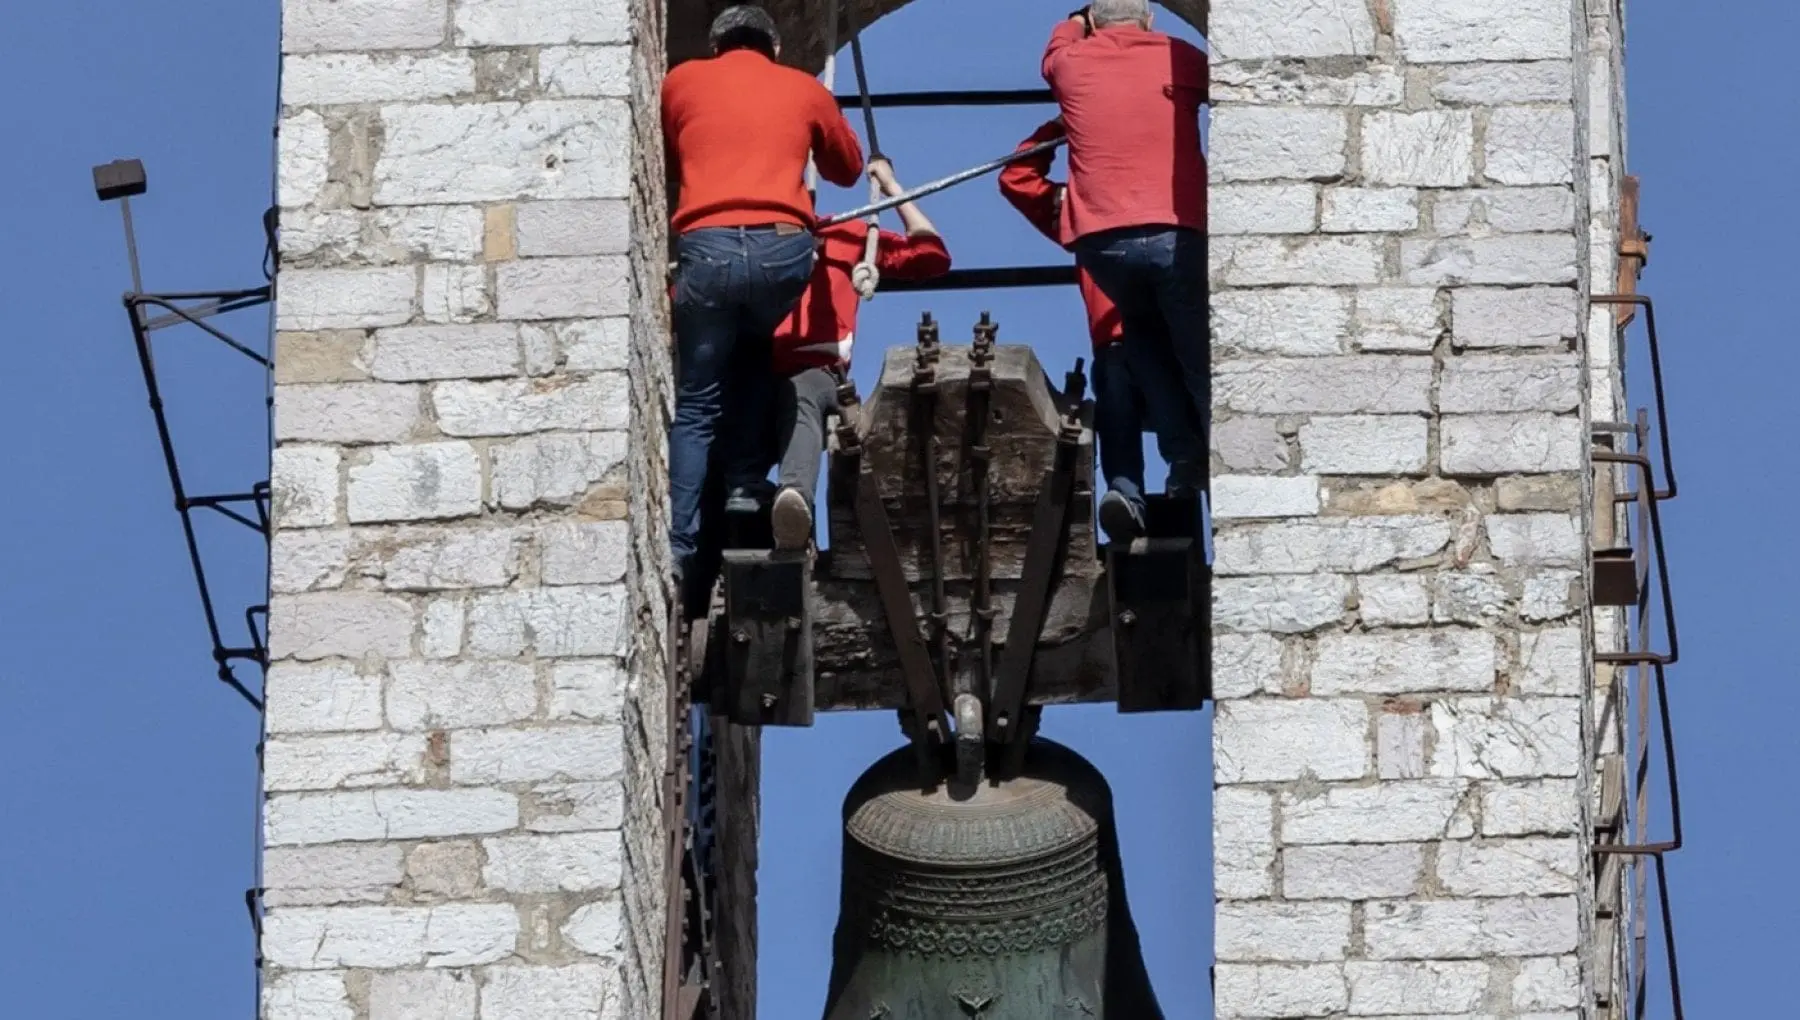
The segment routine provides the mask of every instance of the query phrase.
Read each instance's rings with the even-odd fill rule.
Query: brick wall
[[[283,22],[274,537],[266,786],[265,1020],[598,1020],[651,1015],[660,971],[660,775],[664,742],[662,431],[669,400],[664,301],[660,150],[653,111],[662,58],[656,4],[621,0],[285,0]]]
[[[1213,5],[1212,261],[1216,370],[1215,819],[1218,1017],[1399,1016],[1577,1018],[1592,1000],[1590,810],[1593,752],[1586,569],[1593,505],[1586,463],[1589,378],[1615,392],[1608,332],[1589,351],[1588,280],[1605,280],[1610,182],[1588,176],[1596,117],[1615,124],[1614,76],[1590,83],[1590,46],[1612,39],[1610,9],[1588,16],[1579,0],[1498,4],[1469,0],[1221,0]]]

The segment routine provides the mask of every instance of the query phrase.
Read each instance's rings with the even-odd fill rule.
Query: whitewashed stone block
[[[1581,1004],[1582,979],[1579,959],[1574,956],[1529,959],[1520,962],[1518,974],[1511,981],[1511,998],[1515,1010],[1534,1010],[1574,1009]]]
[[[1459,777],[1489,779],[1519,779],[1575,776],[1579,772],[1582,747],[1580,732],[1581,712],[1579,698],[1463,698],[1433,703],[1430,712],[1437,739],[1429,769],[1434,777]]]
[[[622,432],[584,435],[545,435],[493,447],[493,502],[507,510],[523,510],[539,505],[567,505],[578,501],[594,484],[623,471],[627,438]]]
[[[423,101],[471,94],[475,88],[475,61],[466,53],[411,54],[339,53],[288,57],[282,64],[282,102],[288,106],[302,106]]]
[[[1311,689],[1315,695],[1359,693],[1392,694],[1433,691],[1487,691],[1493,688],[1497,666],[1496,638],[1490,633],[1446,629],[1423,632],[1330,634],[1320,637],[1311,676]]]
[[[269,631],[271,658],[310,660],[334,657],[359,658],[364,655],[404,656],[410,648],[414,619],[412,607],[401,599],[369,592],[344,591],[281,595],[271,599]]]
[[[1572,182],[1576,158],[1574,112],[1569,108],[1509,107],[1490,111],[1486,138],[1485,177],[1495,182],[1512,185],[1563,184]]]
[[[343,664],[310,665],[288,662],[275,662],[270,665],[267,684],[266,726],[270,734],[376,730],[382,727],[381,686],[380,677],[359,675],[352,666]]]
[[[1436,290],[1429,288],[1373,288],[1359,290],[1356,295],[1356,319],[1358,328],[1355,343],[1358,350],[1421,353],[1431,352],[1444,330]]]
[[[1391,844],[1298,846],[1282,850],[1282,895],[1292,900],[1325,899],[1358,900],[1414,896],[1420,887],[1423,869],[1423,848],[1415,843]]]
[[[1476,415],[1444,417],[1440,426],[1440,459],[1443,472],[1453,475],[1485,475],[1571,471],[1582,469],[1584,457],[1580,420],[1574,416],[1558,417],[1548,414],[1531,413],[1508,415]]]
[[[1523,289],[1460,288],[1452,292],[1453,340],[1458,347],[1485,348],[1508,347],[1564,347],[1578,332],[1577,293],[1567,287],[1533,287]]]
[[[302,110],[281,119],[278,128],[278,161],[277,202],[284,211],[318,204],[328,180],[330,138],[323,117],[314,110]]]
[[[625,925],[621,901],[605,900],[578,908],[561,930],[564,941],[588,955],[608,956],[617,954],[624,943]]]
[[[609,584],[621,581],[625,578],[629,548],[629,525],[623,521],[567,522],[550,525],[539,534],[542,551],[541,581],[547,585],[590,584]]]
[[[539,100],[526,103],[511,102],[453,105],[404,105],[383,108],[384,141],[375,170],[375,201],[382,205],[452,204],[498,202],[526,198],[549,200],[628,197],[629,182],[630,120],[628,104],[608,100]]]
[[[1219,578],[1213,584],[1213,616],[1216,626],[1223,631],[1264,632],[1291,634],[1307,633],[1338,621],[1346,612],[1345,601],[1350,594],[1351,582],[1338,574],[1305,576]]]
[[[489,293],[486,269],[480,265],[471,266],[433,264],[424,266],[420,301],[421,317],[429,323],[471,323],[488,315],[493,307]]]
[[[1428,622],[1430,614],[1430,595],[1422,578],[1414,575],[1366,575],[1357,579],[1358,609],[1365,627],[1417,626]]]
[[[1281,641],[1268,634],[1219,634],[1213,640],[1212,676],[1214,698],[1220,701],[1262,693],[1281,694],[1284,677]]]
[[[1213,811],[1214,883],[1216,894],[1222,898],[1252,898],[1268,895],[1273,889],[1272,875],[1277,853],[1274,832],[1274,805],[1272,795],[1261,791],[1227,787],[1215,790]]]
[[[1420,779],[1426,776],[1426,743],[1429,729],[1423,715],[1416,711],[1384,711],[1377,717],[1377,776],[1383,779]]]
[[[1571,696],[1578,695],[1583,687],[1587,645],[1579,627],[1565,627],[1520,635],[1520,670],[1516,680],[1516,687],[1520,694]]]
[[[1365,940],[1369,957],[1376,959],[1472,959],[1484,957],[1537,956],[1573,951],[1579,933],[1578,903],[1575,897],[1546,898],[1372,902],[1365,907]]]
[[[630,98],[631,47],[621,45],[601,46],[549,47],[540,50],[538,56],[538,77],[545,96],[553,98],[597,97],[610,98]]]
[[[619,832],[601,832],[558,835],[491,838],[481,841],[486,860],[481,879],[488,888],[530,894],[618,889],[623,877],[623,844]]]
[[[1212,112],[1209,168],[1215,181],[1316,180],[1335,178],[1345,171],[1348,119],[1342,111],[1318,108],[1286,107],[1222,106]]]
[[[1466,355],[1445,360],[1439,388],[1439,408],[1443,413],[1556,411],[1573,413],[1580,405],[1581,366],[1573,355],[1527,355],[1493,356]]]
[[[577,43],[624,43],[630,41],[633,22],[631,6],[624,0],[584,0],[580,3],[571,3],[566,0],[456,0],[455,23],[455,45],[476,47],[550,45]]]
[[[347,530],[294,529],[285,531],[277,530],[271,539],[270,572],[271,591],[289,593],[336,588],[343,584],[348,571],[352,534]]]
[[[1441,844],[1438,849],[1437,878],[1447,892],[1456,896],[1485,897],[1557,895],[1575,895],[1581,877],[1583,851],[1574,839],[1510,839],[1494,841],[1454,841]]]
[[[351,523],[440,519],[468,516],[481,512],[483,484],[481,458],[472,445],[457,441],[373,449],[367,463],[350,466],[346,506]]]
[[[1474,172],[1474,117],[1467,111],[1439,110],[1401,113],[1371,113],[1363,119],[1361,161],[1363,178],[1372,184],[1453,187],[1471,183]]]
[[[1400,247],[1401,269],[1404,282],[1413,285],[1511,284],[1542,284],[1573,283],[1577,277],[1575,240],[1569,234],[1524,234],[1445,239],[1403,238]]]
[[[1281,796],[1281,832],[1287,845],[1385,843],[1410,843],[1472,834],[1472,826],[1462,801],[1467,785],[1461,781],[1438,779],[1387,783],[1370,787],[1328,786],[1323,796],[1302,799],[1288,793]]]
[[[270,849],[263,857],[264,902],[272,907],[294,905],[320,905],[349,902],[379,902],[400,886],[404,876],[401,847],[389,845],[350,844],[337,846]]]
[[[593,371],[625,371],[629,365],[630,323],[628,318],[611,318],[560,323],[553,328],[567,369],[578,372]]]
[[[1351,909],[1349,903],[1286,903],[1278,902],[1220,902],[1215,913],[1215,956],[1222,961],[1320,962],[1345,959],[1351,939]]]
[[[1214,424],[1210,432],[1213,450],[1227,469],[1256,471],[1280,471],[1289,464],[1287,442],[1273,418],[1239,417]],[[1218,306],[1215,298],[1215,313]]]
[[[471,600],[468,644],[473,655],[491,658],[514,658],[533,650],[541,657],[588,657],[624,654],[625,591],[615,586],[566,586],[483,595]]]
[[[536,320],[601,317],[627,314],[630,305],[629,261],[619,255],[570,258],[524,259],[501,264],[496,270],[499,318],[510,320]]]
[[[327,972],[292,972],[273,976],[262,989],[261,1020],[356,1020],[349,1000],[343,974]]]
[[[1311,285],[1338,286],[1377,283],[1384,276],[1384,255],[1380,239],[1363,236],[1276,238],[1253,236],[1224,236],[1211,238],[1209,260],[1214,285],[1235,286]]]
[[[629,250],[631,225],[629,202],[617,199],[562,202],[532,202],[520,204],[516,209],[517,254],[524,258],[624,254]]]
[[[500,832],[516,827],[520,818],[517,797],[499,790],[422,790],[378,789],[362,791],[284,794],[268,798],[264,821],[265,841],[270,846],[435,838]]]
[[[555,719],[616,722],[622,718],[628,678],[620,662],[612,658],[577,662],[558,662],[551,667],[549,717]]]
[[[1539,622],[1562,619],[1574,613],[1586,603],[1582,596],[1581,573],[1570,570],[1536,571],[1525,579],[1520,604],[1520,618],[1530,622]]]
[[[1287,700],[1254,700],[1229,701],[1217,705],[1214,733],[1215,782],[1222,784],[1289,781],[1307,776],[1326,781],[1362,778],[1369,772],[1368,710],[1361,702],[1311,699]]]
[[[332,526],[339,521],[340,466],[342,458],[339,451],[331,447],[286,445],[273,450],[271,474],[271,512],[276,529]]]
[[[1432,206],[1432,229],[1439,236],[1467,235],[1478,236],[1500,233],[1539,233],[1573,229],[1575,216],[1574,191],[1566,187],[1483,188],[1438,193]]]
[[[1343,292],[1323,288],[1284,288],[1276,289],[1228,289],[1213,293],[1211,305],[1214,346],[1252,353],[1291,356],[1315,356],[1345,353],[1345,339],[1349,331],[1350,302]]]
[[[1479,962],[1352,962],[1344,967],[1350,990],[1349,1014],[1353,1016],[1413,1014],[1426,1011],[1445,1014],[1457,1014],[1479,1010],[1486,999],[1489,965]]]
[[[1322,5],[1299,0],[1278,0],[1270,5],[1254,6],[1225,4],[1213,11],[1207,31],[1212,54],[1220,60],[1259,60],[1264,59],[1372,55],[1375,51],[1376,28],[1367,6],[1354,0],[1332,0]]]
[[[284,53],[304,53],[335,50],[362,51],[401,49],[432,49],[444,43],[448,0],[288,0],[282,4],[282,48]]]
[[[1212,479],[1211,490],[1212,507],[1215,519],[1237,519],[1316,516],[1320,508],[1318,478],[1310,477],[1245,476],[1219,476]]]
[[[1367,355],[1359,356],[1300,359],[1244,359],[1222,363],[1214,368],[1213,406],[1239,412],[1266,414],[1316,413],[1337,414],[1426,412],[1431,410],[1432,362],[1424,358]]]
[[[551,383],[515,380],[496,382],[443,381],[432,388],[431,398],[440,429],[447,435],[462,437],[512,436],[534,432],[623,429],[629,424],[629,386],[623,373],[604,373],[580,379],[564,379]]]
[[[1506,564],[1546,566],[1579,564],[1584,555],[1583,536],[1576,520],[1571,514],[1539,513],[1490,515],[1485,521],[1489,545],[1497,559]]]
[[[1339,1013],[1347,1006],[1348,994],[1341,964],[1284,965],[1221,963],[1215,967],[1214,1007],[1217,1016],[1224,1018],[1284,1018],[1325,1017]]]
[[[276,302],[276,329],[303,331],[390,326],[406,323],[414,316],[418,285],[417,269],[408,266],[368,268],[318,269],[285,268],[281,273]]]
[[[1490,106],[1506,103],[1569,102],[1573,95],[1573,63],[1565,59],[1523,63],[1479,63],[1444,67],[1432,89],[1433,97],[1443,102]]]
[[[1327,233],[1399,232],[1415,229],[1419,222],[1418,191],[1406,188],[1365,188],[1332,187],[1324,189],[1320,217],[1321,229]]]
[[[1312,185],[1222,185],[1208,189],[1208,232],[1214,235],[1235,234],[1305,234],[1316,228],[1318,220],[1318,200]]]
[[[371,976],[369,990],[369,1020],[476,1020],[478,980],[471,972],[430,970],[415,971],[379,972]]]
[[[264,752],[264,789],[270,791],[347,789],[420,784],[426,779],[426,743],[423,737],[386,733],[348,735],[277,737],[266,742]]]
[[[1579,812],[1581,797],[1575,780],[1554,779],[1500,784],[1483,784],[1481,795],[1483,836],[1561,835],[1576,832],[1580,823]]]
[[[1366,572],[1401,561],[1429,556],[1444,548],[1452,536],[1452,524],[1443,518],[1426,516],[1343,518],[1262,523],[1221,529],[1214,539],[1214,570],[1216,575],[1352,573]]]
[[[1363,416],[1347,417],[1323,416],[1311,419],[1299,429],[1303,470],[1323,475],[1363,475],[1416,474],[1425,472],[1429,456],[1427,425],[1425,418],[1410,416]]]
[[[510,728],[461,731],[451,737],[451,781],[461,784],[599,780],[618,778],[624,770],[623,735],[618,727],[568,726],[533,729]]]
[[[402,441],[410,435],[420,422],[420,395],[418,387],[383,383],[283,385],[275,410],[275,427],[277,442],[386,443]]]
[[[1449,63],[1489,61],[1567,60],[1572,52],[1573,17],[1562,0],[1524,0],[1499,8],[1479,0],[1395,0],[1393,7],[1395,34],[1403,60],[1420,63]]]
[[[532,718],[539,704],[535,675],[530,664],[506,662],[459,662],[447,663],[408,661],[389,663],[386,700],[388,724],[399,730],[418,731],[500,725]]]
[[[598,964],[579,964],[565,967],[498,967],[488,970],[481,995],[481,1020],[626,1020],[622,1008],[617,968]]]
[[[544,833],[607,830],[617,830],[625,823],[624,784],[617,780],[596,782],[540,784],[532,788],[526,802],[531,810],[523,826],[529,830]]]
[[[518,578],[520,570],[520,549],[526,534],[518,529],[470,529],[402,529],[378,544],[385,550],[378,568],[366,568],[370,574],[379,573],[382,587],[388,590],[425,592],[468,588],[505,586]]]
[[[449,904],[427,908],[365,907],[291,908],[270,912],[264,920],[263,951],[270,965],[302,970],[339,968],[456,967],[495,962],[512,953],[519,933],[518,916],[512,906],[501,904]]]
[[[466,605],[463,599],[458,597],[432,599],[426,603],[420,628],[419,653],[427,659],[444,659],[460,654],[463,646],[463,633],[466,621]]]

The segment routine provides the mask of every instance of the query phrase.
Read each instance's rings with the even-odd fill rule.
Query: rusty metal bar
[[[1625,453],[1596,450],[1590,453],[1591,460],[1598,463],[1617,463],[1641,471],[1642,482],[1636,491],[1616,498],[1623,501],[1627,496],[1637,502],[1648,524],[1649,534],[1636,536],[1639,542],[1650,541],[1649,550],[1654,550],[1658,587],[1663,610],[1665,634],[1668,641],[1668,652],[1658,652],[1645,648],[1622,652],[1597,652],[1595,658],[1597,664],[1673,666],[1679,659],[1679,644],[1672,587],[1665,558],[1658,499],[1655,495],[1652,461],[1640,452]],[[1649,585],[1640,583],[1640,597],[1637,609],[1640,614],[1648,612]],[[1640,570],[1641,581],[1648,580],[1647,565]]]
[[[974,651],[979,689],[976,696],[984,701],[993,695],[992,630],[995,612],[991,602],[990,509],[990,473],[991,449],[987,444],[987,431],[992,389],[991,365],[998,328],[985,310],[974,330],[965,417],[966,432],[965,459],[970,466],[971,482],[975,492],[975,544],[977,560],[971,605],[971,643]]]
[[[1644,308],[1648,351],[1652,373],[1652,383],[1656,409],[1656,429],[1664,476],[1669,488],[1654,493],[1657,500],[1675,499],[1679,491],[1673,464],[1668,425],[1659,336],[1656,326],[1653,301],[1645,294],[1601,294],[1590,296],[1590,303],[1608,306],[1638,306]]]
[[[946,610],[947,590],[944,577],[945,559],[943,548],[941,510],[942,497],[938,475],[940,448],[935,426],[938,391],[936,372],[940,351],[938,326],[927,311],[922,315],[917,332],[917,362],[912,379],[913,432],[920,440],[921,469],[924,476],[931,577],[931,608],[927,618],[929,639],[932,646],[939,683],[952,675],[952,655]],[[971,692],[945,691],[946,700],[953,700],[955,694]]]

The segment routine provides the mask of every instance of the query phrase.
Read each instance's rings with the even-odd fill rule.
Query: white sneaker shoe
[[[813,520],[809,501],[803,493],[792,487],[784,487],[776,495],[771,510],[771,525],[775,547],[779,550],[790,551],[805,549],[812,535]]]

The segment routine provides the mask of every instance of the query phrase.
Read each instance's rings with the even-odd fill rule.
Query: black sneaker
[[[1142,509],[1117,490],[1110,490],[1099,500],[1098,513],[1100,526],[1110,541],[1117,543],[1127,543],[1143,535],[1145,528]]]
[[[1206,474],[1201,465],[1188,462],[1171,463],[1165,487],[1165,494],[1171,498],[1184,499],[1197,499],[1201,491],[1205,488]]]
[[[804,549],[811,538],[813,522],[809,501],[799,489],[792,487],[783,487],[774,498],[771,513],[771,525],[775,549],[791,551]]]

